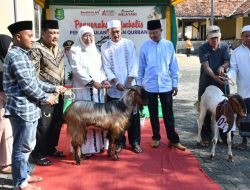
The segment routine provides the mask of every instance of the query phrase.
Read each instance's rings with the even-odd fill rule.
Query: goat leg
[[[214,127],[213,125],[214,129],[214,136],[212,142],[212,146],[213,144],[210,157],[212,161],[214,159],[216,146],[218,139],[219,130],[218,127]]]
[[[227,138],[228,150],[228,159],[226,159],[230,162],[234,162],[232,153],[231,144],[232,146],[231,137],[231,132],[230,130],[227,134]]]
[[[78,139],[77,137],[79,136],[75,136],[71,138],[71,144],[73,148],[73,155],[76,162],[76,165],[80,165],[80,161],[82,153],[81,154],[81,150],[82,138]]]
[[[115,141],[112,137],[111,133],[112,135],[112,133],[110,130],[107,135],[107,137],[109,140],[109,144],[107,153],[109,157],[114,158],[112,159],[116,161],[119,160],[119,158],[116,151],[116,145]]]
[[[119,158],[116,151],[116,144],[112,143],[110,148],[109,155],[111,158],[114,158],[112,159],[116,161],[119,160]]]
[[[72,144],[73,148],[73,152],[74,158],[76,162],[76,165],[80,165],[81,152],[81,148],[80,147],[82,146],[76,146],[78,145],[74,146]]]
[[[110,141],[108,148],[108,152],[107,150],[108,157],[109,157],[113,156],[111,154],[111,143]]]
[[[201,146],[202,144],[201,132],[203,124],[204,124],[204,120],[206,115],[207,110],[203,108],[205,107],[203,105],[202,108],[200,111],[199,119],[197,121],[198,127],[197,142],[197,146]]]

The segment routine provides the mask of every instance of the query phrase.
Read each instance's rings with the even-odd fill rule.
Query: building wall
[[[15,18],[16,16],[16,21],[30,20],[34,21],[34,5],[33,0],[0,0],[0,33],[3,34],[11,35],[8,30],[7,27],[11,24],[15,22]],[[15,12],[14,6],[14,2],[16,2],[16,10]]]
[[[250,25],[250,18],[248,17],[244,17],[243,20],[243,26],[248,25]]]
[[[195,22],[193,23],[192,32],[192,39],[200,39],[199,30],[199,22]]]
[[[229,19],[217,20],[217,22],[221,29],[222,35],[222,39],[233,39],[235,38],[236,28],[236,19],[234,18]]]

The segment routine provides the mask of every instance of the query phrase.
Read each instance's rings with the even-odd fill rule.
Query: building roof
[[[202,18],[200,17],[210,17],[211,15],[211,0],[186,0],[186,1],[176,5],[175,7],[176,9],[176,16],[179,17],[187,17],[191,18],[196,17]],[[227,17],[238,14],[245,14],[243,13],[249,11],[250,7],[250,0],[214,0],[214,17],[220,18]]]
[[[241,4],[241,7],[240,5],[234,13],[234,15],[244,15],[249,13],[250,11],[250,0],[246,0],[245,2]]]

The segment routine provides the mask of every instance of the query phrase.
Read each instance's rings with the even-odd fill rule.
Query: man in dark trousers
[[[63,50],[60,49],[58,43],[59,34],[59,30],[58,21],[54,20],[43,20],[42,23],[42,30],[41,39],[33,44],[30,55],[32,61],[36,68],[37,74],[40,79],[41,80],[50,84],[57,85],[64,85],[64,71]],[[58,98],[58,103],[52,106],[48,105],[41,105],[42,115],[41,119],[39,120],[37,132],[37,143],[35,148],[33,152],[32,151],[32,156],[36,164],[43,166],[51,165],[51,161],[46,157],[48,155],[56,157],[63,157],[65,156],[63,152],[57,150],[56,148],[59,139],[61,127],[63,123],[63,99],[61,95]]]
[[[225,43],[221,43],[221,32],[219,27],[215,25],[207,27],[207,43],[206,43],[199,47],[199,57],[201,65],[200,74],[198,94],[198,101],[200,101],[202,95],[205,91],[206,87],[210,85],[214,85],[221,89],[224,94],[229,94],[229,86],[225,84],[221,78],[224,74],[229,66],[229,62],[230,58],[228,45]],[[212,138],[211,123],[211,114],[208,112],[205,118],[204,126],[202,128],[202,138],[203,142],[200,146],[208,146],[209,142]],[[220,129],[220,135],[224,143],[228,142],[227,141],[226,133],[224,133]]]
[[[175,130],[175,123],[173,113],[173,96],[176,96],[178,92],[178,76],[179,70],[175,52],[173,44],[169,41],[162,38],[162,28],[160,20],[149,20],[147,24],[149,39],[145,41],[142,45],[140,50],[139,63],[138,85],[143,86],[147,92],[149,100],[148,105],[150,116],[150,121],[152,128],[152,141],[151,146],[154,148],[158,148],[160,145],[161,136],[160,133],[160,125],[158,115],[158,99],[159,97],[162,107],[163,118],[168,140],[170,145],[180,150],[185,151],[186,147],[181,144],[179,136]]]

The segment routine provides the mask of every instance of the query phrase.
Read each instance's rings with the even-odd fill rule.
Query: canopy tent
[[[171,5],[175,5],[184,1],[185,0],[80,0],[72,2],[72,0],[34,0],[35,2],[44,8],[46,5],[47,7],[50,5],[76,5],[81,6],[92,5],[96,5],[101,6],[99,5],[111,6],[130,5]]]

